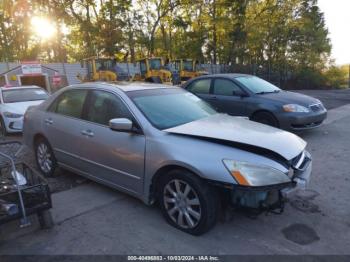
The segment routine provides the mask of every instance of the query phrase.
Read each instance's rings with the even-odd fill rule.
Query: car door
[[[44,113],[43,122],[42,124],[45,135],[53,149],[58,162],[63,165],[67,165],[74,168],[78,169],[82,163],[79,156],[80,152],[80,145],[79,140],[81,136],[80,131],[81,119],[84,105],[87,95],[87,91],[82,89],[71,89],[73,90],[68,90],[61,94],[51,105],[48,110]]]
[[[210,91],[211,83],[211,79],[209,78],[202,78],[204,79],[199,79],[194,81],[186,88],[188,91],[193,93],[204,100],[210,103],[211,96]]]
[[[98,181],[120,189],[126,190],[135,194],[141,194],[143,181],[144,167],[145,137],[132,114],[122,99],[117,95],[108,91],[96,90],[91,90],[88,96],[84,116],[85,121],[80,125],[80,155],[84,162],[80,168],[92,178]],[[109,121],[115,118],[127,118],[133,121],[135,126],[139,132],[121,132],[115,131],[109,128]]]
[[[210,103],[220,112],[229,114],[235,116],[245,116],[247,107],[246,100],[246,93],[237,85],[232,81],[228,79],[221,78],[217,78],[213,80],[211,92],[211,98]]]

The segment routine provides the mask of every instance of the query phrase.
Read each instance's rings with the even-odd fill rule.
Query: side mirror
[[[243,92],[242,92],[239,94],[235,94],[235,93],[234,91],[234,95],[238,96],[242,98],[248,97],[249,95]]]
[[[114,118],[116,119],[111,119],[109,122],[109,126],[112,130],[117,131],[123,132],[132,131],[133,127],[133,125],[132,121],[126,118]]]
[[[242,92],[235,93],[237,92],[233,91],[232,90],[232,95],[235,96],[237,96],[243,98],[249,96],[247,94],[242,91]]]

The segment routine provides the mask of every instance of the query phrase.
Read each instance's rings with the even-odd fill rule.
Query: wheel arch
[[[267,109],[261,108],[262,109],[258,109],[252,112],[249,118],[251,119],[252,118],[256,115],[260,113],[268,113],[272,115],[276,118],[274,114],[274,113]]]
[[[43,140],[44,138],[47,142],[48,140],[44,134],[40,133],[36,133],[33,137],[32,143],[33,147],[35,146],[38,140],[42,138]]]
[[[281,124],[280,121],[272,111],[267,109],[259,109],[255,111],[254,111],[249,118],[251,120],[253,120],[254,116],[258,115],[260,113],[266,113],[272,116],[273,118],[276,122],[278,128],[279,128]]]
[[[189,172],[199,178],[204,180],[204,178],[200,175],[198,171],[190,167],[188,167],[177,163],[175,164],[168,164],[161,167],[154,173],[151,179],[151,183],[149,187],[149,198],[150,202],[153,202],[157,193],[158,187],[159,182],[162,175],[167,173],[173,170],[183,170]]]

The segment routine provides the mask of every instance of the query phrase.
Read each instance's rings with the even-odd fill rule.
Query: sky
[[[332,44],[332,56],[335,60],[335,63],[339,65],[346,64],[350,64],[350,0],[318,0],[319,6],[321,10],[324,14],[326,23],[330,33],[330,37]]]

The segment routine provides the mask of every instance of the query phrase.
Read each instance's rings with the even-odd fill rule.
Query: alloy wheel
[[[186,229],[195,228],[198,224],[201,218],[201,207],[200,200],[197,194],[193,188],[186,182],[182,180],[178,179],[173,179],[164,187],[163,198],[164,204],[166,211],[171,219],[180,227]]]
[[[45,173],[47,173],[51,172],[53,164],[52,157],[50,150],[46,144],[45,143],[41,143],[38,145],[37,152],[37,158],[40,169]]]

